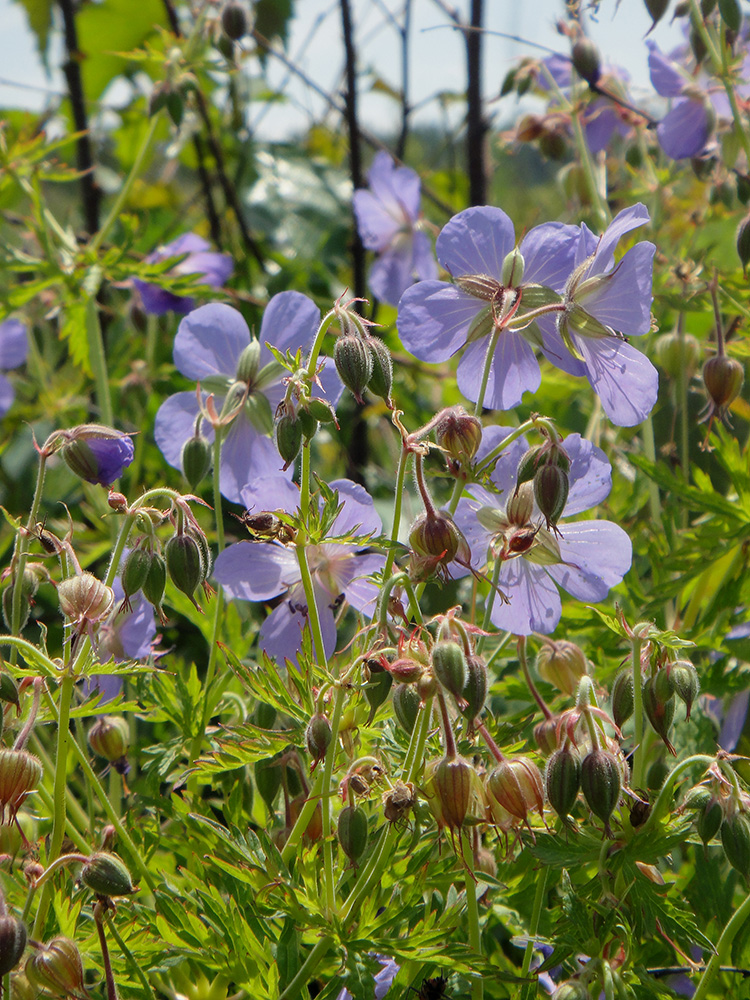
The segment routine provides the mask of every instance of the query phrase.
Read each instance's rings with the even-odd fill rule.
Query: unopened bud
[[[736,398],[740,393],[744,380],[744,366],[737,360],[724,355],[717,355],[707,360],[703,368],[703,380],[710,399],[718,410],[723,412]]]
[[[114,765],[116,770],[120,773],[127,773],[128,768],[126,755],[129,743],[129,733],[127,721],[121,716],[102,716],[94,724],[88,732],[88,741],[91,748],[96,754]]]
[[[537,655],[536,662],[536,668],[541,678],[554,686],[560,691],[572,697],[576,694],[580,679],[587,674],[587,661],[584,653],[576,644],[565,640],[548,640],[543,643]]]
[[[572,48],[572,59],[573,67],[581,78],[593,89],[596,85],[601,75],[601,61],[598,48],[589,37],[582,37],[575,42]]]
[[[528,822],[528,813],[535,808],[543,816],[544,792],[543,779],[538,767],[529,758],[517,757],[498,762],[488,778],[488,790],[505,810],[522,822]]]
[[[534,727],[534,739],[537,746],[541,753],[545,755],[551,755],[558,747],[557,729],[558,721],[556,717],[545,718],[545,719]]]
[[[368,833],[368,823],[367,814],[364,809],[358,806],[346,806],[339,815],[337,830],[339,843],[347,857],[355,864],[363,855],[367,847]]]
[[[4,976],[12,971],[20,960],[26,947],[27,935],[27,930],[23,921],[9,914],[0,916],[0,976]]]
[[[461,406],[455,406],[442,412],[435,426],[436,441],[449,458],[449,466],[456,470],[468,467],[476,454],[482,439],[482,426],[477,417],[471,415]]]
[[[564,511],[567,502],[569,490],[569,479],[568,474],[562,467],[552,464],[546,464],[537,471],[533,481],[534,495],[540,511],[545,518],[547,529],[554,527]]]
[[[696,338],[688,334],[682,335],[676,330],[659,337],[656,343],[655,352],[658,363],[671,378],[678,379],[683,372],[685,379],[688,383],[696,373],[700,354],[700,347]]]
[[[165,546],[165,556],[168,575],[177,588],[188,596],[192,600],[195,589],[206,579],[206,569],[202,552],[198,540],[191,534],[185,532],[176,534],[169,538]]]
[[[302,426],[296,415],[285,411],[279,418],[276,424],[276,446],[284,463],[283,467],[284,471],[295,461],[302,445]]]
[[[42,776],[42,766],[39,760],[27,751],[2,748],[0,752],[0,822],[4,823],[12,821],[20,807],[30,793],[36,789]]]
[[[330,721],[324,714],[316,712],[311,718],[306,728],[305,739],[307,748],[314,762],[318,762],[324,758],[332,740],[332,729]]]
[[[134,455],[133,443],[129,436],[106,426],[93,424],[80,426],[68,432],[61,432],[64,442],[60,454],[70,469],[82,479],[90,483],[109,486],[120,477],[124,469],[132,462]]]
[[[182,448],[180,461],[183,473],[191,491],[195,490],[208,474],[212,463],[212,447],[208,440],[200,433],[196,433],[186,440]]]
[[[34,986],[49,991],[53,996],[60,997],[78,996],[86,993],[83,978],[83,965],[79,950],[75,942],[66,937],[59,936],[44,944],[40,945],[37,950],[28,960],[25,967],[26,976]]]
[[[750,878],[750,819],[745,812],[736,811],[727,817],[721,827],[721,839],[727,859],[732,867],[740,873],[746,881]]]
[[[465,758],[454,756],[447,756],[438,762],[432,774],[432,791],[436,801],[440,822],[452,831],[460,830],[466,822],[473,823],[484,818],[477,815],[476,805],[477,795],[482,796],[477,788],[479,778],[473,766]]]
[[[703,806],[696,818],[696,829],[705,847],[713,838],[714,838],[721,828],[724,817],[723,810],[719,801],[715,796],[709,793],[709,799]]]
[[[128,553],[121,571],[121,583],[126,600],[141,589],[147,580],[152,560],[152,553],[144,548],[136,547]]]
[[[397,684],[393,690],[393,707],[396,720],[403,731],[409,735],[412,733],[421,704],[420,694],[412,684]]]
[[[442,563],[447,564],[451,562],[458,553],[463,537],[453,520],[449,515],[439,512],[435,514],[427,513],[420,514],[412,525],[409,535],[409,542],[412,549],[419,555],[440,559]]]
[[[61,609],[64,615],[77,625],[84,626],[102,621],[110,612],[114,603],[114,594],[111,588],[105,585],[90,573],[85,572],[60,582],[58,589],[58,597]]]
[[[83,866],[80,877],[83,884],[97,894],[109,897],[114,897],[128,895],[136,891],[129,872],[127,868],[120,858],[113,854],[102,852],[97,852],[91,856]]]
[[[390,403],[393,378],[393,364],[389,349],[381,339],[376,337],[368,337],[365,343],[371,355],[372,371],[367,386],[370,392]]]
[[[441,640],[434,645],[431,655],[431,662],[433,674],[444,689],[456,698],[460,698],[467,679],[467,669],[466,660],[463,648],[459,643],[449,640]]]
[[[166,561],[162,555],[153,552],[148,574],[142,586],[143,595],[148,601],[158,609],[161,605],[164,597],[166,583],[167,573]]]
[[[593,813],[604,822],[606,834],[610,835],[609,820],[620,798],[622,781],[620,766],[612,754],[597,747],[588,753],[581,764],[581,786],[586,802]]]
[[[466,657],[466,681],[460,696],[466,704],[462,711],[463,716],[471,723],[481,714],[484,708],[488,692],[488,673],[486,663],[482,657],[473,654]]]
[[[577,750],[566,742],[564,746],[554,752],[548,760],[545,772],[545,783],[547,798],[550,804],[564,822],[574,805],[581,787],[581,761]]]
[[[674,716],[675,706],[675,700],[669,689],[665,690],[665,681],[668,685],[668,679],[665,671],[659,671],[655,677],[650,677],[643,686],[643,707],[648,719],[656,733],[660,736],[671,753],[676,753],[669,739],[669,731]],[[663,678],[658,676],[663,673]]]
[[[503,260],[501,274],[502,282],[505,287],[520,287],[523,278],[525,267],[525,263],[524,258],[518,247],[516,247],[508,253]]]
[[[244,37],[248,29],[248,22],[246,13],[244,8],[240,3],[234,2],[230,2],[225,5],[222,12],[221,19],[222,28],[226,36],[233,41],[237,41]]]
[[[700,683],[697,671],[694,665],[689,660],[677,660],[668,666],[671,685],[674,692],[683,702],[686,707],[686,720],[689,720],[692,706],[698,694],[700,687]]]
[[[616,675],[612,689],[612,718],[619,729],[630,718],[634,709],[634,683],[632,669],[625,668]]]
[[[509,499],[506,506],[506,516],[511,525],[524,528],[530,521],[533,513],[534,497],[534,490],[530,482],[524,482]]]
[[[334,347],[334,362],[339,376],[344,384],[352,393],[360,404],[365,403],[362,395],[372,376],[373,370],[373,355],[365,340],[355,335],[346,335],[338,338]]]

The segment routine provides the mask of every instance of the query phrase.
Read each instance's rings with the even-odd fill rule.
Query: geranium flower
[[[74,473],[89,483],[110,486],[121,476],[125,468],[134,460],[134,446],[129,435],[103,425],[87,424],[78,426],[70,430],[55,432],[48,440],[47,445],[56,444],[65,462]]]
[[[437,237],[437,255],[442,266],[454,277],[454,283],[426,280],[406,290],[400,302],[397,324],[403,345],[420,360],[438,363],[446,360],[468,344],[457,368],[458,387],[469,400],[478,401],[488,339],[507,300],[504,293],[503,263],[515,245],[513,223],[502,209],[486,206],[467,209],[452,218]],[[533,283],[560,292],[574,267],[574,257],[580,234],[576,227],[548,222],[531,230],[519,246],[525,264],[521,281],[516,274],[511,293],[514,297],[520,284],[521,296],[516,316],[522,316],[524,288]],[[483,405],[497,409],[511,409],[519,404],[525,391],[536,392],[542,379],[534,349],[533,330],[519,331],[504,328],[496,345]],[[545,353],[559,357],[563,367],[565,351],[551,324],[544,343]]]
[[[212,251],[207,241],[193,233],[186,233],[171,242],[160,247],[147,257],[145,262],[151,264],[186,255],[172,270],[173,275],[193,275],[203,284],[220,288],[228,279],[234,270],[232,258],[228,255]],[[157,284],[135,278],[134,284],[140,295],[144,311],[154,315],[162,315],[170,311],[185,315],[195,308],[195,300],[191,297],[177,295],[164,289]]]
[[[496,627],[521,635],[552,633],[560,620],[562,607],[558,586],[582,602],[601,602],[612,587],[621,582],[632,561],[632,546],[628,535],[620,526],[604,520],[563,522],[563,518],[576,515],[603,501],[611,490],[611,468],[605,453],[576,433],[565,438],[562,445],[570,460],[568,498],[555,534],[547,529],[535,502],[527,502],[528,516],[508,516],[507,504],[514,496],[518,464],[528,445],[521,439],[513,443],[498,461],[490,478],[498,493],[474,484],[467,489],[472,499],[461,498],[454,519],[471,548],[473,567],[483,568],[489,557],[502,560],[498,585],[510,603],[495,598],[490,619]],[[498,445],[511,431],[505,428],[486,427],[478,459]],[[520,490],[531,488],[526,483]]]
[[[649,51],[648,59],[651,82],[659,95],[674,99],[672,107],[659,123],[656,129],[658,141],[665,153],[672,159],[679,159],[699,156],[704,150],[712,134],[715,123],[714,109],[705,90],[680,64],[662,53],[654,41],[649,40],[647,44]]]
[[[298,291],[280,292],[270,300],[263,316],[258,340],[252,338],[245,320],[238,311],[225,304],[209,304],[196,309],[181,321],[174,343],[174,363],[183,375],[201,382],[204,402],[209,392],[214,393],[216,409],[220,411],[228,395],[231,403],[238,404],[245,399],[242,409],[229,426],[222,443],[220,474],[221,493],[231,501],[240,502],[242,488],[259,477],[280,474],[283,463],[272,440],[267,436],[273,430],[273,415],[285,392],[283,381],[288,373],[274,359],[266,344],[270,343],[281,352],[304,349],[311,344],[320,322],[320,311],[313,301]],[[157,413],[154,431],[156,442],[170,465],[182,470],[181,456],[184,444],[194,433],[201,406],[194,390],[173,395],[164,402]],[[335,405],[343,388],[332,367],[321,372],[320,379],[326,399]],[[213,429],[204,418],[199,428],[208,441],[214,441]],[[247,367],[247,348],[253,356],[253,362]],[[244,371],[237,373],[242,358]]]
[[[563,297],[565,309],[558,315],[558,328],[571,353],[583,361],[583,370],[609,418],[618,426],[633,426],[648,417],[658,395],[658,373],[649,360],[622,338],[646,334],[651,327],[652,277],[655,246],[649,242],[641,242],[632,247],[616,265],[614,259],[614,248],[625,233],[650,221],[645,205],[638,204],[619,213],[602,236],[598,239],[583,224],[575,260],[576,268],[566,286]],[[560,367],[569,371],[573,370],[551,358]]]
[[[296,551],[279,543],[260,541],[244,541],[231,545],[217,556],[213,576],[223,587],[227,598],[258,602],[285,595],[260,627],[259,647],[279,662],[286,660],[296,663],[308,612]],[[313,584],[326,655],[331,655],[337,646],[334,613],[342,595],[354,609],[367,616],[374,614],[378,589],[366,578],[382,569],[385,561],[382,555],[361,551],[361,546],[345,542],[330,541],[308,547],[306,551]],[[371,498],[362,487],[348,480],[338,480],[330,484],[343,505],[331,528],[330,538],[352,535],[360,536],[380,533],[382,525]],[[278,477],[270,477],[242,489],[242,501],[252,510],[297,512],[300,492],[294,483]]]
[[[429,236],[416,228],[420,214],[420,177],[408,167],[397,167],[388,153],[381,151],[375,156],[368,175],[369,189],[356,190],[353,196],[353,207],[359,233],[365,247],[379,255],[369,272],[368,281],[374,296],[396,307],[403,292],[417,280],[437,278],[437,268]]]
[[[382,955],[373,956],[381,965],[381,969],[373,975],[374,995],[374,1000],[382,1000],[389,991],[394,980],[400,968],[400,966],[392,959]],[[343,988],[338,995],[336,1000],[353,1000],[352,995],[346,988]]]
[[[17,368],[25,362],[28,350],[28,338],[26,326],[23,322],[12,317],[0,323],[0,372]],[[10,408],[15,396],[14,389],[11,383],[4,375],[0,373],[0,418],[4,416]]]

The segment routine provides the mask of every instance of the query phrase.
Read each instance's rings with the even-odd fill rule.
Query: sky
[[[417,107],[413,124],[435,122],[441,113],[437,93],[460,92],[465,88],[465,60],[462,39],[444,12],[445,0],[413,0],[410,51],[411,73],[411,103]],[[569,43],[555,31],[555,23],[565,10],[563,0],[485,0],[484,92],[488,99],[496,97],[507,71],[522,54],[546,54],[546,48],[566,53]],[[367,81],[378,77],[396,90],[401,86],[399,37],[392,22],[400,22],[404,0],[352,0],[360,70],[373,70],[362,82],[361,115],[364,127],[377,132],[394,131],[398,112],[394,100],[368,90]],[[23,7],[13,0],[0,0],[0,107],[23,107],[39,111],[53,95],[64,92],[64,81],[58,69],[47,79],[39,59]],[[292,61],[326,92],[341,91],[342,52],[339,0],[295,0],[295,14],[287,51]],[[602,0],[596,18],[589,14],[584,18],[588,32],[600,47],[604,60],[623,66],[631,77],[633,95],[650,92],[644,36],[651,23],[642,0]],[[271,83],[285,88],[287,103],[250,109],[250,120],[258,139],[277,140],[304,131],[321,113],[325,102],[277,61],[270,60]],[[667,52],[680,42],[679,27],[669,24],[667,15],[650,36]],[[107,101],[113,106],[128,99],[130,91],[121,85],[107,92]],[[490,111],[512,115],[511,97],[502,107],[490,102]],[[51,66],[59,66],[61,50],[58,37],[51,52]],[[469,8],[468,0],[450,0],[460,13]],[[502,37],[503,33],[526,41]]]

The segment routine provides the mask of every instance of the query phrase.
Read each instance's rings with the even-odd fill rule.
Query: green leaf
[[[52,22],[52,0],[17,0],[25,9],[29,25],[36,38],[39,54],[45,69],[49,70],[47,56],[49,33]]]
[[[60,335],[62,339],[67,340],[69,352],[72,359],[87,376],[92,374],[90,362],[87,332],[87,303],[85,299],[68,299],[63,306],[62,321],[60,328]]]

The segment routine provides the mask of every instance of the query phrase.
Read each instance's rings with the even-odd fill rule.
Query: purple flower
[[[632,247],[616,265],[614,259],[614,248],[625,233],[646,223],[649,219],[648,211],[641,203],[619,213],[602,236],[597,239],[583,224],[575,261],[576,268],[567,285],[563,296],[565,308],[558,316],[559,333],[573,355],[583,361],[583,370],[609,418],[618,426],[633,426],[646,418],[654,405],[658,392],[658,373],[648,359],[622,337],[647,334],[651,327],[652,277],[655,246],[648,242],[641,242]],[[567,371],[576,371],[547,353],[555,363]]]
[[[353,207],[360,236],[365,247],[376,252],[378,256],[369,273],[369,285],[376,297],[396,307],[403,292],[417,280],[437,278],[437,268],[429,237],[416,228],[419,219],[420,179],[414,171],[406,167],[397,167],[387,152],[380,152],[375,156],[368,176],[370,188],[356,191],[353,196]]]
[[[286,660],[296,663],[308,612],[296,550],[279,543],[243,541],[232,545],[218,555],[213,573],[230,600],[265,601],[284,595],[284,600],[277,605],[261,626],[259,637],[260,648],[279,662]],[[374,613],[378,589],[366,578],[384,568],[383,555],[360,551],[362,546],[344,542],[326,541],[307,548],[307,560],[312,577],[316,603],[326,654],[331,655],[336,647],[336,628],[334,613],[342,595],[353,608],[369,617]],[[360,536],[380,533],[382,526],[371,498],[363,488],[346,479],[330,483],[332,489],[337,490],[342,507],[331,528],[330,538],[352,535]],[[297,512],[300,493],[295,484],[277,476],[263,479],[242,490],[242,501],[252,510]]]
[[[239,502],[242,488],[259,477],[280,474],[283,463],[272,440],[267,435],[272,432],[274,412],[285,394],[284,378],[288,373],[276,362],[267,346],[267,341],[281,352],[303,350],[311,344],[320,322],[320,311],[311,299],[299,292],[289,291],[277,294],[270,300],[263,316],[258,340],[252,338],[245,320],[238,311],[225,304],[209,304],[196,309],[181,321],[174,345],[174,363],[183,376],[200,381],[204,403],[209,391],[214,393],[217,412],[241,404],[241,410],[229,426],[222,441],[220,476],[221,491],[230,501]],[[184,443],[194,434],[201,407],[195,391],[176,393],[164,402],[157,413],[154,431],[156,442],[169,464],[182,470],[181,456]],[[326,399],[335,405],[343,388],[332,367],[321,372],[320,379]],[[206,420],[201,420],[201,433],[211,442],[215,433]]]
[[[419,359],[435,363],[443,362],[469,344],[458,365],[458,387],[471,401],[478,401],[488,337],[507,314],[507,308],[517,308],[518,287],[506,288],[502,265],[515,246],[513,223],[501,209],[486,206],[467,209],[451,219],[437,238],[437,254],[441,265],[452,274],[455,282],[424,281],[406,290],[401,300],[397,324],[403,345]],[[540,368],[530,339],[534,334],[533,329],[518,331],[506,327],[500,334],[493,358],[484,399],[486,407],[509,410],[519,404],[525,391],[536,392],[541,382]],[[560,292],[572,270],[579,231],[576,227],[549,222],[531,230],[519,246],[524,262],[518,316],[522,315],[527,285],[536,284]],[[545,351],[562,356],[567,354],[551,325],[544,344]]]
[[[527,510],[532,512],[519,517],[508,512],[505,505],[513,498],[519,462],[528,445],[518,439],[500,457],[491,478],[500,495],[477,485],[468,487],[472,499],[460,499],[455,518],[471,549],[473,566],[480,568],[486,564],[488,555],[502,561],[498,584],[510,603],[504,603],[496,594],[490,619],[496,627],[521,635],[537,632],[549,634],[556,628],[561,616],[560,587],[582,602],[597,602],[603,600],[611,588],[620,583],[632,562],[632,544],[622,528],[608,521],[595,520],[559,522],[556,534],[544,527],[544,520],[529,495]],[[570,460],[569,478],[570,488],[562,517],[575,515],[603,501],[611,489],[611,468],[605,453],[576,433],[565,438],[562,445]],[[478,459],[485,455],[511,433],[508,428],[486,427]]]
[[[714,128],[715,117],[712,105],[705,91],[679,64],[662,53],[654,41],[649,40],[647,44],[649,49],[648,61],[651,80],[655,89],[661,96],[674,99],[672,107],[659,123],[656,130],[659,143],[666,154],[674,160],[699,156],[704,150]]]
[[[123,471],[133,461],[134,449],[131,438],[126,434],[105,426],[92,424],[79,426],[69,431],[58,432],[57,436],[61,446],[61,455],[71,470],[83,480],[93,484],[109,486],[122,475]]]
[[[146,263],[152,264],[186,255],[170,272],[174,275],[194,275],[199,282],[214,287],[221,287],[233,272],[233,261],[229,255],[211,251],[207,241],[193,233],[186,233],[170,243],[160,247],[146,258]],[[160,316],[170,311],[185,315],[196,307],[193,297],[175,295],[156,284],[138,279],[134,279],[134,284],[140,294],[143,307],[146,313]]]
[[[5,371],[19,367],[25,362],[28,349],[28,339],[26,325],[18,319],[11,318],[0,323],[0,371]],[[13,402],[15,393],[12,384],[4,375],[0,374],[0,418],[6,414]]]
[[[380,971],[375,974],[373,978],[374,986],[374,1000],[382,1000],[389,991],[393,981],[398,972],[400,967],[394,960],[382,955],[376,955],[375,957],[381,965]],[[352,994],[344,987],[337,996],[337,1000],[352,1000]]]
[[[124,593],[119,575],[113,582],[114,608],[108,619],[100,627],[98,633],[98,650],[102,660],[113,657],[116,662],[128,660],[144,660],[152,654],[157,631],[153,607],[139,591],[129,599],[130,610],[123,608]],[[121,694],[123,682],[122,676],[109,674],[98,674],[86,679],[83,689],[86,695],[98,688],[102,701],[109,701]],[[123,554],[123,563],[127,553],[127,549]]]

